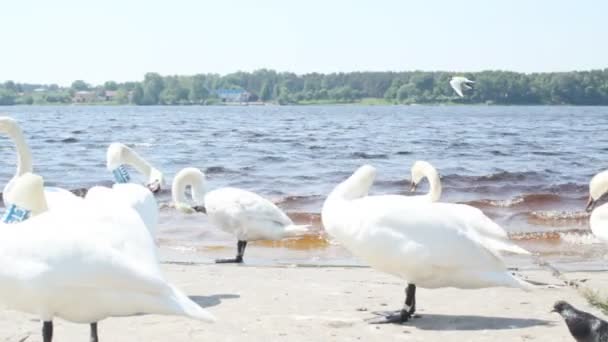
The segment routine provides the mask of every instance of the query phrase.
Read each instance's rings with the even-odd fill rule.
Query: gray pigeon
[[[557,301],[554,306],[552,311],[560,314],[564,319],[571,334],[577,342],[608,342],[608,323],[605,321],[589,313],[578,310],[568,303],[564,301]]]

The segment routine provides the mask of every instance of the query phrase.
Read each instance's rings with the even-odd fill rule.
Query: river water
[[[320,211],[323,200],[333,187],[365,162],[378,168],[378,177],[371,193],[408,193],[411,164],[417,160],[428,160],[440,171],[443,188],[442,201],[466,203],[478,207],[504,227],[518,244],[556,263],[602,267],[608,252],[590,233],[584,208],[590,177],[608,167],[608,107],[582,107],[418,106],[282,106],[218,107],[18,106],[1,108],[0,112],[19,120],[33,153],[35,171],[44,176],[47,184],[73,189],[84,189],[97,184],[112,185],[112,174],[105,169],[106,146],[115,141],[127,144],[163,172],[168,182],[180,168],[192,166],[205,171],[209,188],[233,186],[256,192],[274,201],[299,223],[313,223],[318,234],[301,239],[253,243],[248,247],[246,258],[249,263],[356,263],[347,251],[327,239],[320,224]],[[185,215],[170,207],[169,183],[158,197],[161,207],[159,243],[174,259],[193,260],[233,256],[236,246],[234,239],[208,223],[203,215]],[[2,160],[0,179],[5,184],[15,173],[15,154],[11,141],[4,136],[0,141]],[[418,192],[427,191],[423,183]]]

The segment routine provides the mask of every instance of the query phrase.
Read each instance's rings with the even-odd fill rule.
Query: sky
[[[604,18],[608,10],[608,1],[598,0],[366,0],[310,0],[302,1],[280,0],[115,0],[93,1],[71,0],[4,1],[0,7],[0,81],[11,80],[20,82],[68,85],[74,80],[81,79],[92,84],[100,84],[107,80],[132,81],[142,80],[146,72],[187,75],[199,73],[227,73],[265,68],[298,73],[319,72],[436,70],[457,71],[506,70],[529,72],[584,70],[608,67],[608,21]]]

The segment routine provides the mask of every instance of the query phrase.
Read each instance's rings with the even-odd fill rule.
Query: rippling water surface
[[[168,182],[181,167],[194,166],[206,172],[209,188],[235,186],[257,192],[273,200],[297,221],[312,223],[321,233],[304,239],[257,243],[248,248],[247,257],[255,262],[353,262],[348,253],[322,236],[319,214],[324,197],[337,184],[364,162],[378,167],[378,177],[372,193],[407,193],[409,169],[415,160],[424,159],[435,165],[442,175],[443,201],[467,203],[480,208],[507,229],[518,243],[549,258],[562,262],[604,260],[607,250],[589,235],[588,216],[584,211],[588,180],[593,174],[608,167],[608,107],[391,106],[387,107],[343,106],[287,107],[110,107],[92,106],[42,107],[3,107],[1,111],[18,119],[33,151],[35,170],[45,177],[47,184],[76,189],[112,182],[111,174],[105,170],[105,150],[109,143],[119,141],[131,146],[146,159],[164,172]],[[203,216],[186,216],[168,206],[170,198],[167,190],[158,197],[162,207],[160,245],[184,258],[226,256],[234,253],[235,243],[231,237],[210,226]],[[0,170],[0,178],[5,184],[15,172],[15,155],[11,141],[0,137],[3,166]]]

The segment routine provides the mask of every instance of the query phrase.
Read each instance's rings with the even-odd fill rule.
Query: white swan
[[[435,168],[429,163],[425,161],[416,161],[413,165],[411,169],[411,191],[415,191],[418,184],[425,178],[429,181],[429,192],[424,195],[414,196],[417,198],[419,198],[429,202],[436,202],[440,199],[442,192],[442,188],[439,174]]]
[[[453,287],[471,289],[495,286],[522,287],[531,286],[509,274],[498,252],[504,250],[524,254],[528,252],[506,240],[500,232],[504,231],[478,210],[463,210],[467,205],[443,203],[427,203],[423,201],[413,201],[406,196],[387,195],[383,196],[366,196],[376,176],[376,169],[366,164],[334,189],[327,198],[322,208],[322,220],[326,231],[355,255],[377,269],[401,278],[408,282],[406,303],[399,315],[387,317],[387,321],[407,321],[415,311],[415,286],[427,288]]]
[[[116,183],[128,183],[130,180],[130,175],[124,165],[128,165],[131,166],[144,175],[147,179],[146,185],[151,191],[155,193],[161,190],[164,185],[164,174],[152,166],[134,151],[132,149],[121,143],[112,143],[108,148],[106,156],[106,162],[107,168],[114,176]]]
[[[101,204],[106,203],[111,204],[112,208],[118,205],[125,205],[134,209],[139,213],[150,233],[152,237],[156,236],[159,215],[157,202],[152,192],[158,192],[164,185],[164,176],[159,170],[153,167],[135,152],[123,144],[119,143],[113,143],[108,147],[107,154],[107,167],[113,174],[117,183],[110,188],[100,186],[96,186],[88,190],[85,199]],[[146,187],[133,183],[129,183],[130,177],[125,165],[130,165],[143,174],[148,180]]]
[[[15,200],[22,206],[33,211],[42,210],[42,213],[27,220],[0,229],[0,304],[11,309],[38,315],[43,322],[43,341],[50,342],[52,338],[53,321],[55,317],[78,323],[89,323],[91,327],[91,341],[97,341],[97,322],[108,317],[147,314],[180,315],[209,322],[214,321],[214,317],[196,304],[164,278],[157,262],[155,246],[138,214],[126,206],[111,213],[99,209],[98,204],[82,201],[78,207],[70,209],[63,207],[43,211],[45,204],[42,177],[27,173],[15,180],[13,191],[19,194]]]
[[[473,85],[475,82],[465,77],[459,76],[455,76],[449,81],[450,85],[453,89],[460,97],[464,97],[463,90],[464,89],[472,90],[473,89]]]
[[[31,152],[25,139],[22,131],[16,120],[9,117],[0,117],[0,132],[4,133],[12,140],[15,145],[17,156],[17,163],[16,172],[12,179],[5,186],[2,194],[4,203],[7,210],[1,222],[9,223],[18,222],[27,218],[30,213],[18,207],[14,206],[10,199],[10,194],[17,178],[22,175],[29,172],[33,172],[32,157]],[[71,207],[75,202],[81,201],[82,199],[69,191],[58,187],[45,187],[45,196],[50,208],[61,206]]]
[[[608,243],[608,203],[602,205],[594,209],[595,206],[598,200],[603,197],[608,190],[608,171],[604,171],[595,175],[591,180],[589,186],[590,196],[586,208],[587,212],[591,212],[590,221],[590,227],[593,234],[600,240],[605,243]]]
[[[273,203],[252,192],[230,187],[217,189],[205,194],[205,176],[198,168],[184,168],[175,176],[172,186],[172,197],[176,208],[183,212],[190,213],[197,211],[206,213],[211,223],[225,231],[236,236],[237,240],[237,256],[233,259],[220,259],[215,261],[219,263],[242,262],[245,249],[248,241],[261,240],[275,240],[305,234],[308,230],[309,225],[295,225],[289,217]],[[185,190],[189,185],[191,189],[193,206],[189,205],[185,196]]]

